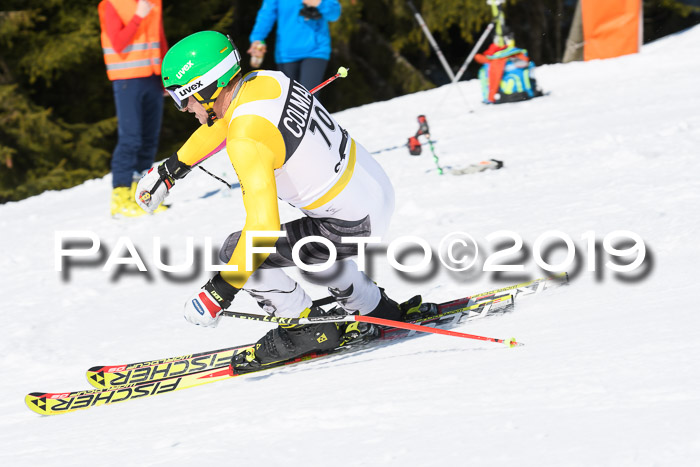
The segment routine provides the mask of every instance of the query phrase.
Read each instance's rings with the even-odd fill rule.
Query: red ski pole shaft
[[[501,339],[476,335],[425,326],[373,317],[358,315],[353,315],[355,321],[387,326],[427,333],[431,333],[463,338],[499,343],[508,345],[511,347],[518,346],[523,344],[516,342],[514,338],[508,339]]]
[[[311,324],[325,322],[353,322],[351,321],[363,322],[426,333],[431,333],[498,343],[509,345],[511,347],[522,345],[513,338],[509,339],[501,339],[458,332],[398,321],[359,315],[329,316],[324,316],[308,318],[288,318],[224,310],[222,314],[229,317],[282,324]]]
[[[337,79],[346,77],[349,69],[344,67],[340,67],[335,75],[329,78],[315,87],[309,91],[312,95],[318,91]]]

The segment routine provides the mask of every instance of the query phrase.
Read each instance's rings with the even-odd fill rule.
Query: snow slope
[[[170,195],[175,207],[158,216],[116,222],[108,217],[110,177],[0,206],[0,278],[3,293],[0,335],[0,464],[6,466],[61,465],[407,465],[631,466],[698,465],[700,435],[695,418],[700,412],[700,341],[694,333],[700,324],[696,302],[700,189],[698,180],[700,136],[700,61],[700,26],[646,46],[641,54],[603,61],[539,67],[538,80],[551,96],[513,105],[482,106],[477,83],[472,81],[345,111],[335,116],[370,151],[401,143],[417,129],[416,114],[427,114],[441,164],[457,167],[490,158],[504,159],[506,169],[465,176],[437,175],[426,145],[422,157],[409,157],[404,149],[377,155],[396,187],[397,207],[388,240],[415,234],[436,247],[450,231],[468,231],[483,249],[482,258],[495,247],[485,239],[492,232],[511,230],[521,235],[529,252],[504,258],[508,262],[524,262],[529,277],[542,276],[530,254],[537,237],[552,229],[567,233],[577,245],[572,285],[520,301],[511,315],[461,326],[458,330],[495,337],[515,336],[527,345],[513,350],[487,343],[430,335],[356,355],[338,357],[160,396],[53,417],[39,417],[24,407],[23,396],[32,391],[67,391],[88,388],[83,372],[90,366],[160,358],[257,340],[271,325],[226,319],[215,331],[188,325],[180,316],[184,300],[207,279],[202,271],[176,281],[154,269],[152,237],[160,236],[174,263],[184,260],[185,237],[194,236],[196,246],[211,236],[215,245],[244,224],[239,190],[214,192],[221,185],[197,170]],[[439,265],[429,273],[404,277],[392,269],[380,249],[371,262],[373,278],[399,300],[420,292],[429,300],[444,300],[518,281],[514,274],[474,273],[453,273]],[[100,237],[105,255],[112,252],[120,235],[131,238],[151,273],[118,275],[100,270],[105,258],[90,266],[74,267],[65,281],[54,266],[56,230],[91,230]],[[587,271],[584,232],[594,231],[598,240],[616,229],[640,234],[649,252],[641,274],[616,275],[600,263],[596,272]],[[217,154],[206,167],[235,181],[226,158]],[[235,301],[241,311],[257,311],[252,299],[242,296]],[[282,206],[283,221],[297,216],[290,208]],[[551,263],[560,262],[565,252],[557,249]],[[308,287],[313,296],[323,296],[323,289]]]

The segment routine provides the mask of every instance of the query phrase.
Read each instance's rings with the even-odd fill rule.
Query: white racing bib
[[[351,145],[351,141],[346,131],[337,123],[326,109],[302,86],[279,72],[260,71],[246,76],[246,80],[261,76],[274,78],[281,86],[281,94],[276,99],[263,99],[245,103],[238,107],[232,115],[232,123],[237,117],[251,114],[261,116],[275,125],[282,135],[285,145],[285,161],[282,167],[275,170],[278,197],[297,208],[304,208],[317,201],[331,189],[343,175],[348,165]]]

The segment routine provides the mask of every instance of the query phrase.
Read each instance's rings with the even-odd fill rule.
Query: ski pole
[[[410,0],[406,2],[413,12],[416,19],[427,38],[431,46],[437,55],[451,82],[455,82],[455,77],[454,73],[447,62],[442,52],[417,9]],[[458,87],[457,89],[465,103],[470,113],[474,111],[463,93]]]
[[[494,41],[497,45],[502,46],[506,45],[504,35],[505,20],[502,5],[506,0],[487,0],[486,4],[491,6],[492,12],[493,17],[496,24],[496,40]]]
[[[515,338],[505,339],[501,339],[470,334],[423,326],[410,323],[398,322],[391,320],[359,315],[351,315],[355,321],[370,323],[380,325],[391,326],[404,329],[450,336],[506,344],[510,347],[520,346],[524,344],[516,342]]]
[[[404,143],[404,144],[392,146],[378,150],[373,151],[369,154],[376,155],[385,152],[393,151],[394,150],[409,147],[408,143]],[[433,140],[433,143],[435,144],[440,140]]]
[[[507,339],[501,339],[470,334],[429,327],[428,326],[361,315],[327,316],[323,316],[307,318],[288,318],[239,312],[235,312],[224,310],[222,314],[228,317],[288,325],[297,324],[310,324],[336,322],[362,322],[427,333],[438,334],[471,339],[505,344],[511,347],[519,346],[523,344],[516,341],[515,338]]]
[[[441,176],[444,173],[442,168],[439,163],[439,159],[434,150],[433,142],[430,137],[429,127],[427,123],[427,118],[423,115],[419,115],[418,118],[419,125],[419,129],[416,134],[416,138],[421,135],[425,135],[428,141],[431,152],[433,156],[433,160],[437,166],[438,172]]]
[[[407,2],[407,3],[411,10],[412,10],[417,21],[427,38],[431,46],[437,55],[440,62],[451,80],[454,82],[455,76],[452,70],[446,60],[442,52],[427,26],[422,17],[413,3],[409,0]]]
[[[336,74],[313,88],[309,91],[312,95],[318,91],[335,80],[339,78],[344,78],[347,76],[349,69],[341,66]]]
[[[231,184],[230,184],[222,178],[214,174],[203,167],[204,166],[199,165],[198,167],[203,171],[215,179],[226,185],[229,188],[231,188]]]
[[[475,45],[467,58],[456,74],[452,82],[454,83],[458,82],[475,56],[477,52],[481,47],[488,36],[494,27],[494,23],[489,23],[486,29],[482,34]]]
[[[408,146],[408,144],[404,143],[404,144],[392,146],[371,152],[370,154],[375,155],[385,152],[392,151],[397,149],[404,148]]]
[[[486,39],[494,27],[493,21],[487,27],[480,37],[467,58],[456,74],[451,84],[452,85],[456,84],[461,78],[466,71],[467,68]],[[447,97],[449,93],[446,92],[440,100],[438,106],[441,106],[444,101]],[[470,110],[470,112],[474,110]]]
[[[433,156],[433,160],[435,163],[438,170],[438,172],[441,176],[444,172],[443,169],[440,165],[439,163],[439,159],[434,150],[433,144],[430,138],[429,134],[425,136],[427,136],[429,145],[430,148]]]

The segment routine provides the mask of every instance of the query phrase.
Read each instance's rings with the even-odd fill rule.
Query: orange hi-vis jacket
[[[147,16],[141,20],[131,42],[119,52],[115,48],[107,32],[107,17],[106,10],[112,6],[124,25],[128,25],[135,15],[137,3],[135,0],[102,0],[98,6],[101,28],[101,40],[108,78],[113,80],[140,78],[161,74],[161,48],[166,48],[167,44],[161,44],[162,19],[161,0],[149,0],[154,6]]]

